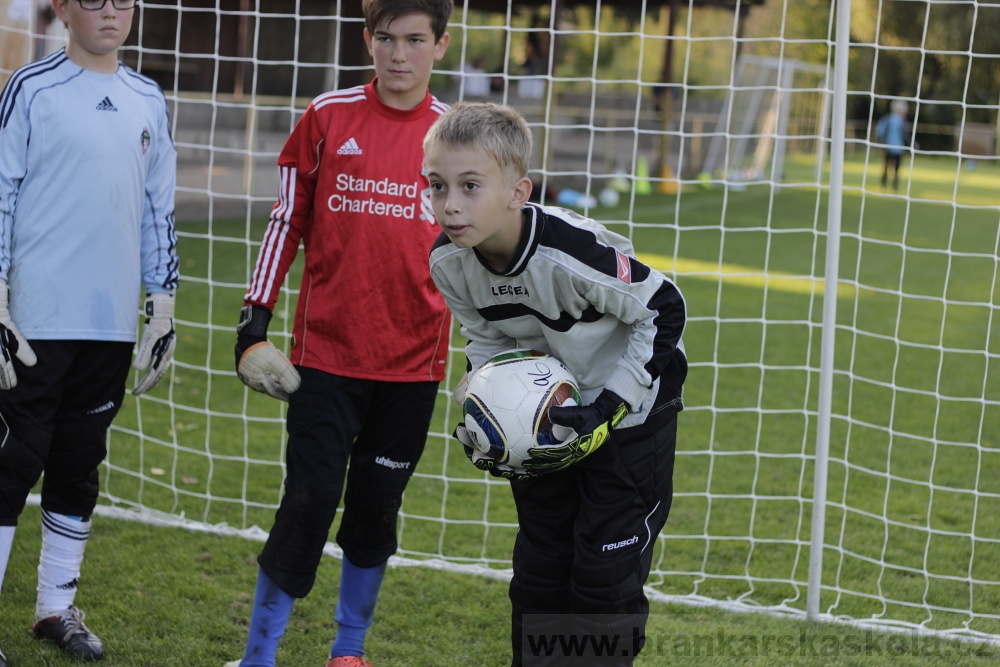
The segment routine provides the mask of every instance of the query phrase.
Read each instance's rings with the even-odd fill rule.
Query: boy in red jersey
[[[240,667],[271,667],[294,600],[308,595],[343,491],[344,512],[336,540],[344,552],[339,601],[334,615],[339,627],[326,667],[365,667],[364,644],[388,558],[396,551],[396,522],[402,494],[423,450],[440,382],[444,377],[451,318],[431,279],[426,257],[438,233],[422,168],[422,137],[446,107],[427,91],[432,67],[446,52],[452,0],[364,0],[365,38],[377,77],[365,86],[326,93],[313,100],[288,139],[279,157],[280,191],[267,228],[237,329],[236,360],[238,375],[249,387],[289,402],[285,490],[268,539],[258,559],[260,567],[247,644]],[[305,268],[294,322],[290,361],[267,340],[267,327],[284,279],[302,240],[305,248]]]

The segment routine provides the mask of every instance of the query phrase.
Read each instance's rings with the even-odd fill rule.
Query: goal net
[[[655,599],[784,613],[997,642],[1000,636],[1000,329],[997,324],[1000,161],[997,157],[1000,5],[966,0],[938,3],[868,0],[836,3],[851,10],[849,45],[831,2],[679,1],[672,17],[669,3],[491,3],[459,0],[452,17],[450,47],[430,83],[442,101],[485,97],[515,106],[527,116],[538,141],[531,173],[539,199],[575,207],[631,238],[641,258],[677,281],[687,300],[689,373],[679,428],[673,511],[656,547],[648,589]],[[101,485],[101,511],[169,524],[259,537],[270,527],[283,485],[284,404],[245,389],[234,373],[234,327],[277,187],[277,152],[310,99],[326,90],[364,83],[373,75],[361,37],[360,2],[308,0],[142,0],[122,59],[160,83],[168,98],[179,159],[177,214],[182,280],[177,299],[177,357],[167,379],[140,400],[128,398],[112,429]],[[425,453],[406,494],[400,518],[397,561],[507,577],[516,525],[509,487],[473,468],[449,434],[461,415],[448,396],[465,364],[457,331]],[[0,0],[3,80],[18,63],[61,47],[63,30],[32,1]],[[895,100],[906,102],[905,135],[897,173],[882,174],[886,144],[874,128]],[[274,344],[287,350],[299,279],[294,267],[270,325]]]
[[[793,59],[742,55],[737,58],[732,86],[727,92],[701,173],[708,175],[720,172],[730,181],[766,179],[781,183],[785,157],[791,142],[794,153],[817,153],[817,164],[822,164],[821,140],[827,133],[826,121],[829,112],[828,67]]]

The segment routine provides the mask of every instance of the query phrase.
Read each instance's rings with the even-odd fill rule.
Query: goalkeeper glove
[[[469,380],[469,374],[465,373],[459,382],[453,390],[451,395],[454,402],[460,406],[463,406],[465,401]]]
[[[453,435],[463,446],[466,455],[477,468],[489,473],[495,477],[507,479],[522,479],[533,475],[523,470],[516,469],[506,464],[500,463],[486,456],[474,446],[472,438],[463,421],[456,426]]]
[[[247,305],[242,308],[240,321],[237,327],[237,340],[235,348],[235,355],[237,374],[246,386],[256,391],[261,392],[283,401],[289,401],[289,395],[297,390],[301,382],[300,375],[285,355],[267,340],[267,328],[273,313],[262,305]]]
[[[572,428],[578,436],[558,446],[533,448],[529,449],[530,458],[524,462],[524,468],[532,473],[541,474],[562,470],[597,450],[610,436],[610,431],[618,425],[629,412],[629,407],[622,398],[606,388],[591,405],[570,407],[556,406],[549,409],[549,418],[553,423]]]
[[[16,356],[20,362],[29,367],[36,364],[37,358],[32,349],[12,321],[8,308],[8,288],[5,280],[0,279],[0,390],[8,390],[16,386],[17,379],[12,358]]]
[[[174,296],[167,293],[152,293],[147,296],[144,306],[146,318],[142,335],[133,364],[134,369],[146,371],[132,391],[132,395],[139,396],[155,386],[164,375],[174,354],[176,339],[174,327]]]

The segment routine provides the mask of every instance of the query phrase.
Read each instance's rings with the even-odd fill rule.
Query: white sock
[[[2,586],[12,546],[16,526],[0,526],[0,590],[2,590]]]
[[[38,580],[36,606],[36,621],[56,615],[73,605],[82,561],[92,521],[83,521],[73,517],[47,512],[42,510],[42,545],[38,571]]]

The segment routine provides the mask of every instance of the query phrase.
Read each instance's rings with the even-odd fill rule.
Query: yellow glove
[[[577,436],[558,446],[529,448],[530,457],[523,462],[524,470],[536,474],[543,474],[564,469],[597,450],[610,436],[610,431],[618,425],[628,414],[629,408],[626,402],[606,388],[591,405],[566,407],[556,406],[549,409],[549,417],[552,423],[572,428]]]

